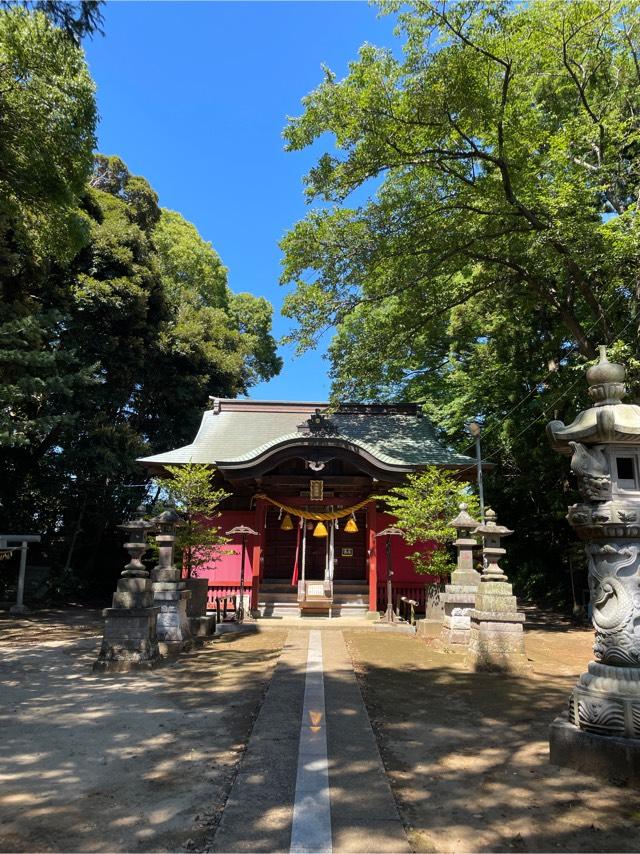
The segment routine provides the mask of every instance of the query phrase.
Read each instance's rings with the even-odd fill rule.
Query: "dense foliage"
[[[185,571],[185,578],[198,577],[198,569],[219,560],[223,552],[220,546],[229,541],[214,520],[220,515],[219,510],[220,503],[230,494],[221,489],[215,489],[212,484],[212,466],[190,463],[185,465],[165,467],[171,479],[156,483],[157,487],[166,493],[173,503],[181,518],[181,525],[177,528],[176,545],[176,561]]]
[[[458,516],[462,504],[466,505],[467,511],[474,518],[479,519],[479,503],[476,496],[470,493],[468,485],[455,478],[451,473],[432,465],[421,472],[408,475],[406,483],[394,488],[381,498],[396,518],[398,527],[403,530],[405,539],[410,545],[420,544],[419,548],[409,556],[417,572],[434,574],[446,580],[456,565],[455,550],[450,547],[456,537],[456,531],[449,523]]]
[[[511,568],[534,593],[567,586],[561,568],[569,532],[562,518],[568,495],[567,467],[547,448],[542,427],[555,414],[570,419],[585,403],[583,368],[602,341],[626,358],[634,388],[638,389],[639,232],[637,214],[640,185],[640,14],[636,3],[548,0],[521,3],[468,1],[381,4],[383,11],[397,13],[403,54],[365,44],[343,81],[327,69],[323,83],[304,99],[304,114],[291,120],[284,134],[292,151],[332,137],[336,148],[323,154],[306,178],[308,199],[318,204],[284,237],[284,281],[296,284],[285,310],[299,322],[294,338],[302,349],[314,345],[318,332],[332,326],[337,330],[331,346],[335,398],[418,400],[461,450],[470,445],[463,426],[472,417],[484,423],[484,451],[497,467],[488,481],[489,497],[501,520],[519,532],[510,544]],[[350,205],[350,194],[358,188],[369,190],[366,202]]]
[[[116,527],[145,493],[145,476],[135,457],[184,444],[192,439],[210,395],[235,396],[281,369],[271,331],[271,307],[264,299],[229,291],[225,270],[216,252],[180,214],[160,209],[156,194],[145,179],[131,174],[119,158],[93,154],[96,114],[93,84],[76,41],[41,12],[16,7],[0,11],[0,350],[0,530],[40,532],[46,536],[42,562],[52,565],[62,588],[68,576],[94,588],[104,573],[109,580],[123,561]]]
[[[0,9],[8,9],[19,7],[23,9],[41,12],[45,16],[71,40],[77,45],[87,36],[92,37],[94,33],[104,34],[102,28],[104,21],[102,7],[107,0],[0,0]]]

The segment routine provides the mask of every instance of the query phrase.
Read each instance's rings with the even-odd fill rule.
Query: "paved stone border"
[[[402,854],[411,850],[386,774],[353,667],[342,633],[323,633],[325,672],[325,696],[329,757],[329,775],[332,815],[333,852],[372,852]]]
[[[209,850],[217,852],[265,852],[288,851],[290,846],[297,768],[298,746],[303,705],[307,656],[307,631],[291,631],[288,635],[262,706],[253,728],[247,748],[222,815],[221,821]]]
[[[332,852],[331,805],[330,800],[323,667],[322,636],[320,630],[311,630],[309,639],[303,712],[301,721],[297,773],[290,848],[290,852]]]
[[[345,642],[341,631],[305,631],[301,629],[289,633],[215,836],[208,850],[219,852],[391,852],[401,854],[411,851],[383,766]]]

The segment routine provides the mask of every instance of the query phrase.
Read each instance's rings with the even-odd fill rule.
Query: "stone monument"
[[[546,427],[552,446],[561,453],[571,456],[571,465],[582,500],[569,508],[567,519],[579,538],[585,543],[595,638],[594,659],[578,680],[569,701],[568,716],[557,717],[550,729],[550,761],[640,786],[640,406],[621,403],[625,392],[625,368],[607,360],[606,347],[600,347],[600,362],[586,371],[593,407],[583,411],[566,427],[562,421],[553,421]]]
[[[160,608],[157,623],[157,635],[160,653],[164,655],[180,652],[191,647],[193,642],[187,612],[187,601],[191,595],[186,583],[180,577],[180,571],[174,566],[174,550],[176,535],[176,529],[181,520],[173,507],[164,511],[153,520],[156,530],[156,542],[158,546],[158,563],[152,571],[154,604]]]
[[[112,607],[104,610],[105,622],[104,635],[98,659],[94,664],[93,670],[105,672],[152,668],[160,659],[156,635],[156,625],[159,608],[154,606],[154,596],[148,572],[141,561],[141,557],[148,549],[146,535],[152,524],[144,520],[144,507],[140,506],[132,520],[117,527],[126,531],[128,541],[124,545],[130,556],[130,561],[121,574],[113,600]]]
[[[443,596],[444,604],[444,615],[441,633],[441,640],[444,644],[454,646],[468,646],[470,637],[470,612],[475,606],[477,588],[480,582],[481,576],[473,567],[473,550],[477,545],[476,539],[469,534],[478,528],[478,522],[468,514],[466,503],[459,504],[460,513],[449,523],[457,531],[457,538],[454,543],[457,549],[457,566],[451,575],[451,583],[446,585]]]
[[[474,529],[473,533],[482,535],[484,567],[476,594],[475,608],[470,612],[470,629],[469,652],[470,660],[476,669],[501,671],[529,669],[524,646],[523,625],[526,616],[517,610],[517,602],[507,578],[497,561],[507,552],[501,546],[501,538],[514,533],[506,527],[497,525],[495,511],[488,509],[485,515],[485,522]]]

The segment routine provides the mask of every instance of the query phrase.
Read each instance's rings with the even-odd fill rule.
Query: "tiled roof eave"
[[[433,464],[449,468],[460,468],[475,465],[475,459],[442,449],[437,459],[429,458],[413,461],[402,460],[383,453],[362,440],[349,437],[302,435],[298,433],[290,433],[272,440],[249,452],[238,457],[227,459],[213,459],[202,444],[193,443],[175,450],[139,459],[139,462],[149,466],[183,464],[190,462],[212,464],[223,470],[236,471],[256,465],[288,446],[308,446],[341,447],[361,455],[370,462],[379,467],[390,472],[405,473],[417,470]]]

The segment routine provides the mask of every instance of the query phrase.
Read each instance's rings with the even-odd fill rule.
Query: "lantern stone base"
[[[506,672],[529,669],[528,661],[525,653],[523,627],[525,616],[519,613],[507,615],[496,612],[481,612],[475,609],[471,614],[471,622],[469,646],[469,663],[477,670],[485,670]]]
[[[582,730],[570,723],[566,715],[556,717],[550,727],[550,762],[555,765],[567,767],[621,784],[625,784],[640,789],[640,739],[600,735]]]
[[[446,585],[443,596],[444,606],[444,614],[440,637],[441,642],[446,646],[468,646],[470,638],[470,613],[474,608],[477,588],[475,585],[465,586],[458,584]]]
[[[501,671],[505,672],[529,669],[524,644],[523,624],[525,620],[524,614],[517,611],[516,597],[512,595],[512,586],[506,581],[482,581],[477,589],[476,606],[470,613],[469,663],[477,670]]]
[[[104,635],[99,655],[92,669],[98,672],[118,672],[153,668],[159,663],[160,659],[156,633],[156,623],[160,609],[155,607],[145,608],[109,608],[104,610],[105,624]]]
[[[172,583],[154,582],[153,586],[154,594],[154,605],[160,609],[157,621],[157,637],[161,655],[171,655],[190,649],[193,643],[187,612],[187,602],[191,594],[188,590],[184,589],[184,583]]]
[[[588,670],[580,676],[571,696],[569,704],[569,722],[583,730],[607,737],[622,737],[640,740],[640,667],[623,667],[591,661],[588,666]]]

